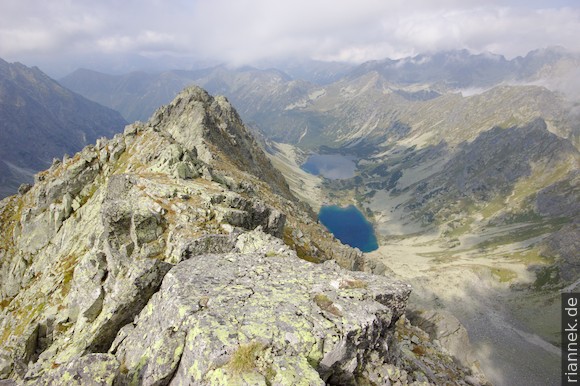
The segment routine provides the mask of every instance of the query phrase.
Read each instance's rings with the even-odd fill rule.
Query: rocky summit
[[[183,91],[172,103],[159,109],[147,123],[134,123],[112,139],[101,139],[74,156],[54,161],[50,169],[35,175],[35,184],[0,202],[0,385],[195,385],[218,384],[261,385],[321,385],[486,384],[477,364],[458,355],[437,332],[436,318],[430,317],[427,330],[404,317],[410,286],[384,276],[387,267],[340,243],[315,221],[311,210],[293,196],[281,174],[274,169],[225,97],[214,98],[194,86]]]

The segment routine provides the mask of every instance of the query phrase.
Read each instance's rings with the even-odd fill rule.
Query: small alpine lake
[[[312,154],[301,167],[304,170],[313,175],[321,175],[326,178],[331,179],[344,179],[351,178],[355,176],[356,165],[353,160],[345,156],[338,154]]]
[[[321,207],[318,217],[321,223],[338,239],[343,243],[359,249],[363,252],[370,252],[377,249],[378,245],[372,224],[364,216],[356,207],[352,205],[345,207],[331,205]]]

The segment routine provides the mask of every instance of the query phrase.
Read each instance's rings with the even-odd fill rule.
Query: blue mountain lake
[[[320,210],[318,217],[321,223],[338,239],[343,243],[359,249],[364,252],[369,252],[377,249],[378,245],[372,224],[366,218],[355,206],[351,205],[345,208],[337,206],[323,206]]]
[[[351,159],[339,154],[312,154],[301,167],[304,170],[311,174],[317,175],[321,175],[329,179],[345,179],[354,177],[355,175],[356,164]]]

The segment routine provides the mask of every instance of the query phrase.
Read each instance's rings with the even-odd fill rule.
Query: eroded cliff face
[[[451,383],[480,382],[443,350],[402,318],[411,286],[369,272],[384,273],[386,267],[339,243],[316,222],[307,208],[292,196],[283,178],[271,165],[225,98],[213,98],[200,88],[188,88],[147,122],[127,126],[125,133],[110,140],[103,139],[37,175],[35,184],[0,202],[0,383],[67,385],[113,385],[135,384],[158,385],[221,384],[332,384]],[[414,330],[412,350],[400,349],[398,340],[410,338]]]

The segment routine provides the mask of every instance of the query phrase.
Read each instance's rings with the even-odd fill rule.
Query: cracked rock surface
[[[393,282],[385,277],[345,271],[332,262],[316,265],[291,256],[267,255],[260,253],[201,255],[183,262],[171,269],[165,277],[160,289],[130,326],[127,335],[112,350],[127,370],[122,379],[129,384],[131,380],[152,384],[173,375],[170,384],[206,384],[216,382],[229,385],[241,375],[232,366],[237,351],[250,344],[258,347],[244,375],[265,384],[345,384],[353,382],[357,369],[363,366],[372,350],[388,356],[388,342],[395,321],[403,311],[411,288],[407,285]]]

